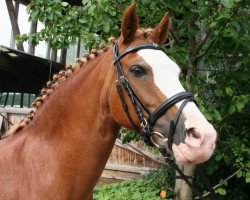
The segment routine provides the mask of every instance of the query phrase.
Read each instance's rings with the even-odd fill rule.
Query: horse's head
[[[135,12],[136,7],[133,3],[126,11],[123,17],[121,29],[121,35],[114,48],[114,60],[116,71],[116,83],[111,88],[109,101],[112,113],[117,123],[123,126],[131,128],[137,127],[141,127],[146,135],[150,133],[151,141],[157,145],[166,145],[170,150],[172,149],[177,162],[184,164],[194,164],[203,162],[210,158],[215,148],[215,144],[217,136],[216,132],[213,127],[200,112],[195,103],[193,97],[190,93],[186,93],[179,80],[180,70],[177,64],[170,59],[158,46],[162,44],[166,41],[169,30],[169,15],[167,12],[156,28],[148,30],[138,30],[138,18]]]

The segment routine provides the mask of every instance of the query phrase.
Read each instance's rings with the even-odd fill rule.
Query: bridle
[[[137,131],[142,133],[143,137],[145,138],[145,142],[150,144],[159,147],[159,146],[155,141],[153,136],[156,135],[161,138],[168,143],[168,147],[170,150],[172,149],[173,139],[178,121],[183,109],[189,101],[195,102],[194,96],[188,92],[181,92],[173,96],[164,102],[154,111],[150,112],[146,105],[144,104],[135,92],[125,75],[122,68],[120,61],[123,57],[130,53],[138,52],[138,50],[145,49],[163,50],[158,44],[154,43],[147,43],[130,47],[125,50],[119,54],[119,49],[118,44],[119,43],[115,42],[113,54],[114,54],[114,59],[113,61],[116,68],[116,79],[115,84],[124,110],[129,120],[132,125]],[[170,121],[169,133],[167,138],[162,134],[158,132],[154,132],[153,128],[159,118],[161,118],[172,106],[181,101],[183,101],[181,105],[176,113],[175,117]],[[128,109],[128,107],[125,101],[124,95],[122,91],[122,85],[130,99],[131,104],[132,104],[136,114],[141,123],[140,127],[137,126],[132,119],[131,115]],[[149,115],[148,119],[145,118],[143,114],[142,109]]]
[[[172,150],[173,138],[175,133],[179,118],[184,108],[189,101],[196,103],[193,94],[186,92],[182,92],[178,93],[171,97],[160,105],[154,112],[150,112],[146,105],[145,105],[132,87],[125,74],[123,71],[122,66],[120,60],[128,54],[136,52],[143,49],[151,49],[164,51],[158,44],[154,43],[147,43],[129,47],[119,54],[119,48],[117,40],[114,45],[113,56],[113,62],[115,66],[116,72],[116,78],[115,82],[118,93],[124,110],[131,124],[139,134],[140,132],[146,143],[154,146],[159,147],[160,151],[164,157],[166,162],[176,170],[180,174],[179,178],[183,179],[191,188],[196,195],[201,199],[206,199],[194,187],[189,179],[193,179],[194,177],[185,176],[176,163],[170,158],[165,147],[156,143],[153,136],[157,136],[162,139],[163,142],[167,142],[168,146],[168,149]],[[153,128],[159,118],[161,118],[172,106],[181,101],[183,101],[180,106],[176,113],[174,118],[170,120],[170,124],[169,131],[167,138],[162,134],[158,132],[154,132]],[[128,96],[136,114],[141,123],[140,126],[136,125],[133,120],[128,108],[123,92],[122,87],[124,88]],[[212,199],[216,199],[215,193],[203,171],[199,165],[198,168],[203,178],[206,185],[210,192]],[[142,109],[147,113],[148,117],[147,120],[143,113]]]

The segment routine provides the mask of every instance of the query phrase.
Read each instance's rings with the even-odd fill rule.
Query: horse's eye
[[[130,71],[131,71],[134,76],[136,77],[140,77],[146,74],[146,72],[142,67],[138,66],[133,66]]]

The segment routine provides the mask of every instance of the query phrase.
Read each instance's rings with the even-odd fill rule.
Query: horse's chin
[[[189,165],[202,163],[207,161],[212,155],[215,148],[215,144],[207,145],[197,148],[190,148],[187,144],[183,143],[179,144],[180,145],[173,144],[172,149],[177,163],[179,163],[183,165]]]

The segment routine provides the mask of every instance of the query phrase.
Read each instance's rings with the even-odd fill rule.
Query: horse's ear
[[[170,23],[169,15],[168,11],[164,16],[160,22],[153,31],[152,34],[151,39],[152,37],[153,42],[157,43],[158,44],[163,44],[165,43],[168,36]]]
[[[134,39],[136,31],[138,27],[139,22],[138,21],[138,17],[136,13],[136,4],[134,3],[130,5],[131,6],[127,8],[123,16],[121,28],[121,32],[123,40],[122,42],[125,44],[126,43],[130,42]]]

